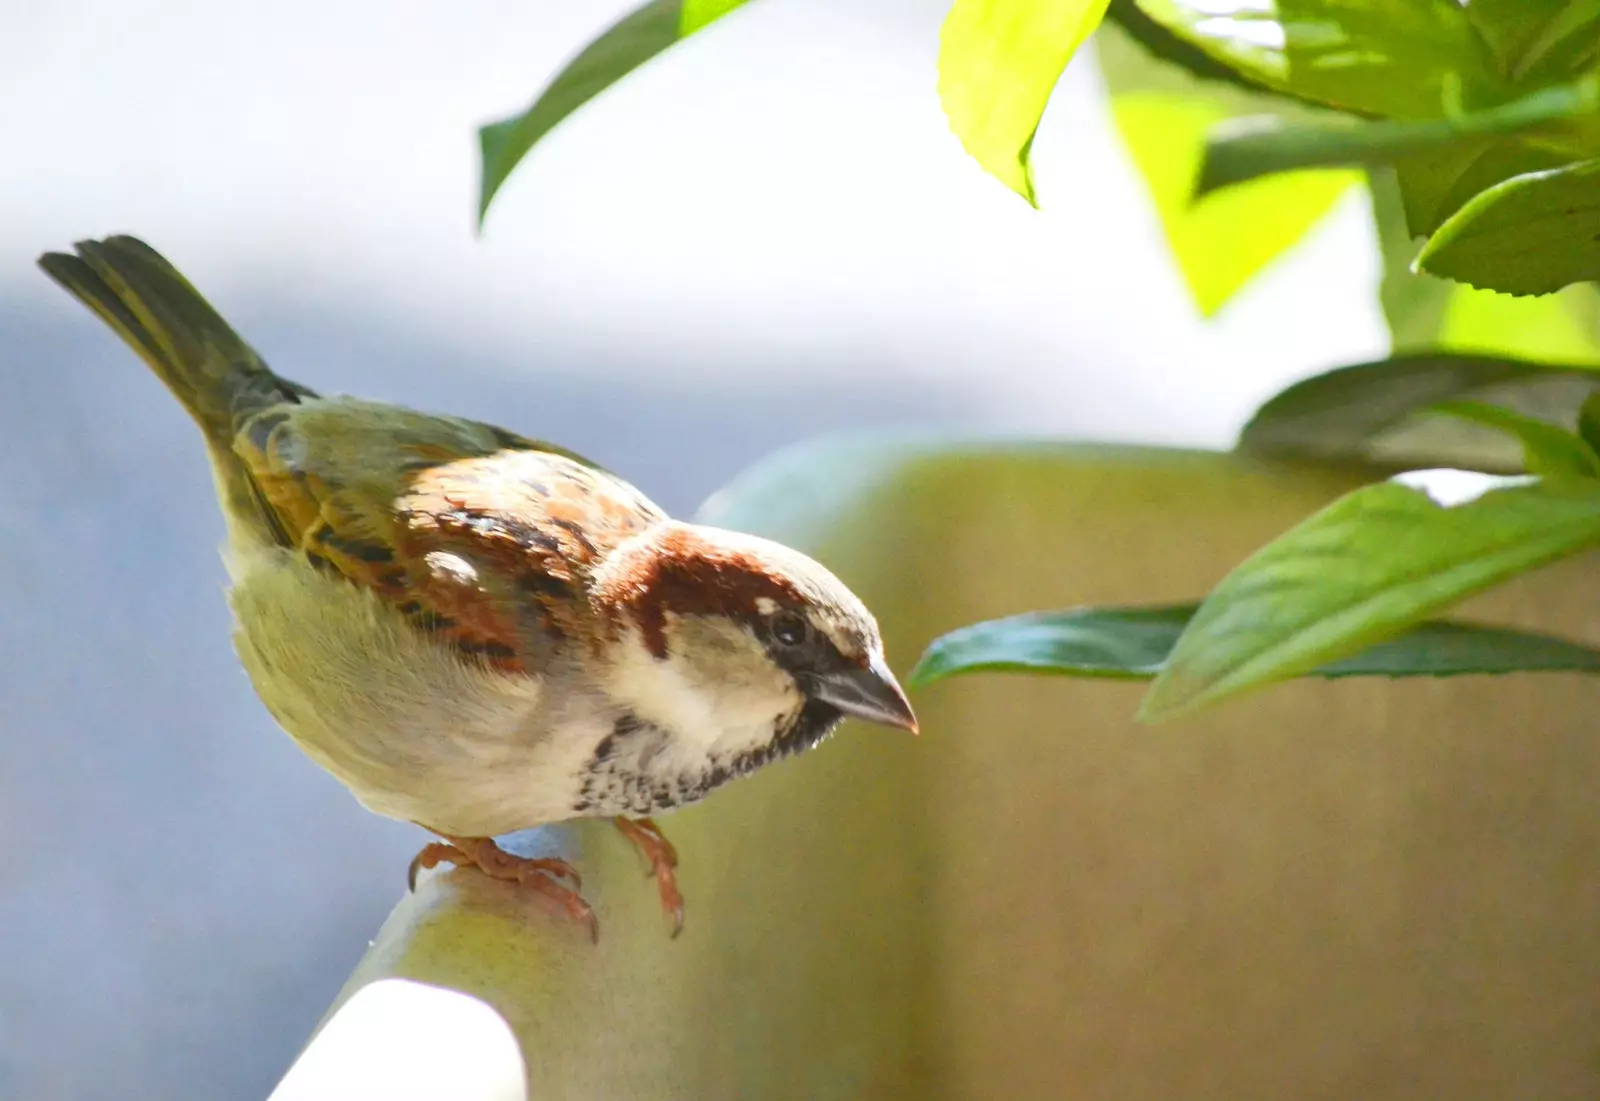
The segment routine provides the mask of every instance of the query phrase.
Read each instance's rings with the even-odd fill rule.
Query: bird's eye
[[[771,626],[772,637],[779,643],[787,647],[798,647],[806,641],[809,631],[808,624],[804,617],[792,612],[784,612],[773,619]]]

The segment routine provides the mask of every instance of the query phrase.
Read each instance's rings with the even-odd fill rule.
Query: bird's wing
[[[506,670],[536,668],[538,652],[584,630],[587,570],[614,545],[665,518],[661,510],[626,482],[566,451],[481,423],[344,397],[272,407],[242,422],[233,446],[290,545],[318,565],[370,590],[409,617],[416,627]]]

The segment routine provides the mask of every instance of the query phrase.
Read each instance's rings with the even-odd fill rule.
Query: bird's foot
[[[447,839],[443,842],[433,842],[422,849],[411,862],[408,881],[413,890],[418,871],[449,862],[459,867],[475,867],[492,878],[515,883],[537,893],[587,929],[593,942],[598,942],[598,921],[592,909],[580,893],[582,882],[578,873],[567,861],[556,858],[525,858],[504,851],[490,838],[472,838],[441,835]]]
[[[681,933],[684,922],[684,902],[676,882],[677,852],[650,818],[634,819],[618,817],[614,821],[618,829],[650,863],[649,874],[656,879],[663,909],[673,920],[673,938]]]

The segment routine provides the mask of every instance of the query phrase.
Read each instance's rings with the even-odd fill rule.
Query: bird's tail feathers
[[[226,454],[240,420],[269,406],[312,396],[311,391],[274,375],[259,357],[180,272],[160,254],[140,240],[130,236],[113,236],[101,241],[80,241],[75,247],[76,255],[48,252],[38,259],[44,271],[106,322],[147,363],[202,428],[212,446]]]

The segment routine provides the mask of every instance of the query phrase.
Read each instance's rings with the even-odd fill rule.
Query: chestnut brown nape
[[[731,619],[754,621],[762,616],[761,601],[773,601],[787,607],[804,608],[808,599],[792,579],[774,570],[758,556],[741,547],[722,545],[688,525],[664,524],[660,533],[622,552],[623,557],[601,582],[601,599],[609,598],[615,611],[627,614],[636,624],[650,653],[659,660],[668,656],[665,621],[667,610],[679,615],[723,616]]]

